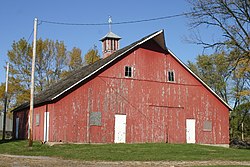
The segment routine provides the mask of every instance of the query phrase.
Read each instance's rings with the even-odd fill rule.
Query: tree
[[[224,52],[223,52],[219,54],[205,55],[199,55],[196,60],[198,61],[196,63],[188,62],[188,65],[190,69],[194,72],[207,84],[223,99],[227,102],[228,102],[230,96],[229,92],[229,87],[228,83],[229,75],[230,64],[227,62],[227,58]]]
[[[12,46],[12,50],[8,51],[8,56],[10,65],[9,74],[9,89],[8,98],[10,102],[9,105],[10,108],[14,107],[15,105],[19,105],[25,101],[27,101],[29,97],[29,91],[28,91],[30,84],[30,77],[32,54],[32,49],[30,44],[24,39],[21,39],[17,42],[13,42]]]
[[[39,39],[37,42],[37,48],[36,69],[35,68],[36,75],[36,79],[35,77],[36,83],[36,88],[40,91],[44,90],[45,89],[50,85],[56,82],[60,79],[62,74],[66,71],[67,71],[67,51],[65,46],[63,42],[54,41],[46,39],[46,40]]]
[[[10,66],[10,75],[13,76],[16,80],[21,81],[20,84],[28,88],[30,84],[29,82],[31,77],[30,76],[31,67],[32,53],[32,49],[30,44],[24,39],[21,39],[17,42],[14,41],[12,45],[12,50],[9,50],[7,55],[8,55]]]
[[[246,72],[245,67],[246,67],[245,63],[240,63],[232,72],[230,67],[235,65],[228,60],[232,54],[228,55],[224,52],[220,52],[222,53],[218,53],[210,55],[198,55],[196,63],[188,62],[189,68],[195,73],[207,84],[223,99],[232,106],[233,110],[230,115],[230,119],[231,137],[240,139],[242,133],[241,126],[243,121],[244,125],[244,135],[250,137],[249,130],[250,132],[250,126],[248,126],[250,123],[250,112],[249,108],[250,100],[250,96],[249,92],[250,88],[249,81],[249,72]]]
[[[0,103],[0,116],[4,110],[4,105],[5,99],[4,101],[5,93],[5,84],[3,83],[1,83],[0,88],[0,97],[2,97]]]
[[[242,139],[243,135],[244,136],[247,138],[249,138],[250,136],[250,102],[239,105],[234,111],[232,111],[230,115],[231,119],[230,123],[231,131],[231,138]]]
[[[190,25],[195,28],[203,26],[211,27],[221,31],[222,33],[221,39],[218,39],[211,43],[204,41],[199,37],[196,38],[195,43],[198,44],[202,44],[206,48],[210,47],[223,48],[229,53],[237,51],[238,54],[230,61],[233,61],[235,66],[232,68],[236,68],[240,61],[245,60],[249,65],[250,61],[250,54],[249,50],[250,46],[249,28],[250,20],[250,0],[189,0],[190,4],[192,5],[191,14],[189,14],[191,21]]]
[[[91,49],[90,49],[84,57],[85,58],[85,62],[88,64],[92,64],[96,61],[100,59],[100,55],[99,54],[96,46],[95,46]]]
[[[78,69],[83,66],[83,64],[81,54],[81,50],[78,48],[74,47],[72,50],[72,51],[69,52],[69,60],[70,58],[69,63],[69,67],[70,71]]]
[[[29,96],[29,91],[25,90],[18,81],[19,80],[14,79],[13,77],[9,77],[8,89],[7,98],[7,105],[8,111],[12,110],[16,105],[19,105],[23,103],[23,101],[28,100]],[[0,103],[0,111],[2,111],[4,106],[5,100],[4,101],[5,93],[5,83],[1,83],[0,86],[0,97],[2,97]]]
[[[35,69],[35,93],[45,90],[49,86],[64,77],[69,69],[68,61],[68,53],[66,47],[63,42],[54,41],[48,39],[44,40],[40,39],[37,42],[37,49]],[[31,72],[32,51],[32,47],[25,39],[21,39],[17,42],[14,41],[12,45],[12,49],[8,51],[8,55],[10,66],[9,88],[10,90],[9,96],[10,102],[10,108],[21,104],[24,102],[29,100]],[[75,48],[74,50],[80,51],[79,49]]]
[[[35,69],[35,81],[36,92],[44,90],[47,86],[55,82],[59,79],[61,74],[66,67],[66,49],[63,42],[57,42],[59,41],[54,42],[50,40],[46,39],[46,40],[39,39],[37,42],[37,49]],[[26,40],[22,39],[17,42],[13,41],[12,50],[8,51],[8,55],[10,64],[10,74],[15,80],[19,82],[24,89],[28,90],[30,86],[31,70],[32,52],[32,48],[30,44],[28,44]]]

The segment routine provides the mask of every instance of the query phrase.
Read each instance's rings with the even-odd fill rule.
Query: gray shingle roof
[[[83,67],[78,70],[74,71],[66,78],[61,80],[55,84],[51,85],[48,89],[44,91],[39,93],[35,98],[34,101],[34,105],[36,106],[48,103],[50,103],[66,94],[71,90],[82,84],[88,79],[92,76],[105,69],[109,65],[111,65],[124,56],[130,51],[131,51],[142,44],[152,39],[161,47],[169,53],[188,71],[198,80],[213,94],[226,106],[227,106],[229,110],[233,109],[220,97],[205,83],[195,74],[176,56],[170,50],[166,48],[165,43],[164,34],[163,30],[160,30],[145,37],[119,50],[109,56],[94,63],[90,65],[86,66]],[[23,109],[27,109],[29,107],[29,103],[24,103],[18,107],[13,110],[12,111],[12,112],[19,111]]]
[[[50,86],[49,88],[35,96],[34,101],[34,105],[41,105],[45,103],[49,103],[65,94],[70,90],[81,84],[86,80],[98,72],[102,70],[108,65],[112,63],[116,60],[124,55],[136,47],[160,34],[163,34],[163,30],[160,30],[141,39],[119,50],[107,57],[103,59],[99,60],[94,63],[90,65],[85,66],[75,71],[71,72],[68,77],[65,78]],[[13,110],[12,111],[12,112],[19,111],[21,110],[29,107],[29,103],[24,103],[18,107]]]
[[[122,38],[112,32],[110,32],[112,31],[108,32],[105,36],[100,39],[100,41],[102,41],[106,39],[107,38],[121,39]]]

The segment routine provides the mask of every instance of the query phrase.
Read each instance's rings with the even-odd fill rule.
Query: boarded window
[[[132,67],[129,66],[125,66],[125,77],[132,77]]]
[[[174,80],[174,72],[172,71],[168,71],[168,81],[174,82],[175,78]]]
[[[212,122],[210,121],[204,121],[204,123],[203,130],[206,131],[212,131]]]
[[[40,124],[40,114],[36,114],[36,126],[39,126]]]
[[[90,112],[90,125],[93,126],[101,126],[102,125],[101,120],[101,112]]]

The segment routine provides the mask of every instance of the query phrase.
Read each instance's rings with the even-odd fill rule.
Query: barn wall
[[[152,142],[186,143],[185,124],[186,119],[191,118],[196,120],[196,143],[221,144],[228,144],[228,115],[229,117],[228,109],[197,80],[188,72],[170,55],[161,50],[155,42],[151,41],[132,52],[127,56],[82,86],[50,106],[50,141],[61,141],[91,143],[110,143],[114,142],[114,118],[115,114],[127,114],[126,143]],[[124,78],[124,66],[129,66],[133,67],[133,78]],[[175,82],[167,82],[167,76],[168,70],[173,70],[175,75]],[[208,131],[204,130],[204,121],[212,121],[212,130]]]
[[[12,132],[13,139],[27,139],[28,137],[28,110],[24,110],[19,112],[14,112],[13,115],[13,134]],[[16,138],[16,132],[17,126],[18,126],[18,138]],[[19,118],[19,124],[17,125],[16,123],[16,119]]]
[[[86,95],[82,87],[81,87],[59,101],[52,105],[51,104],[50,115],[50,139],[53,141],[59,141],[80,142],[87,142],[86,131],[87,119],[86,117],[87,113],[87,109],[85,104],[87,103],[86,99]]]
[[[44,135],[44,114],[46,111],[46,105],[38,107],[37,106],[34,110],[33,119],[34,117],[33,122],[33,138],[34,140],[38,140],[43,141]]]

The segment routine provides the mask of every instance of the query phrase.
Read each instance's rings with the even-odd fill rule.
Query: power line
[[[113,23],[111,24],[129,24],[136,23],[147,22],[161,20],[173,18],[178,17],[185,16],[191,13],[184,13],[180,14],[172,15],[160,17],[155,18],[147,19],[132,21],[128,21]]]
[[[34,30],[33,28],[28,38],[27,42],[29,42],[30,39],[33,34]]]
[[[184,13],[172,15],[160,17],[147,19],[137,20],[128,21],[118,22],[112,22],[112,26],[113,25],[130,24],[146,22],[161,20],[173,18],[189,15],[190,14],[194,12],[186,12],[188,13]],[[41,21],[40,24],[44,23],[51,24],[61,25],[72,26],[98,26],[109,25],[108,21],[107,23],[74,23],[64,22],[60,22],[44,20],[39,20]]]

